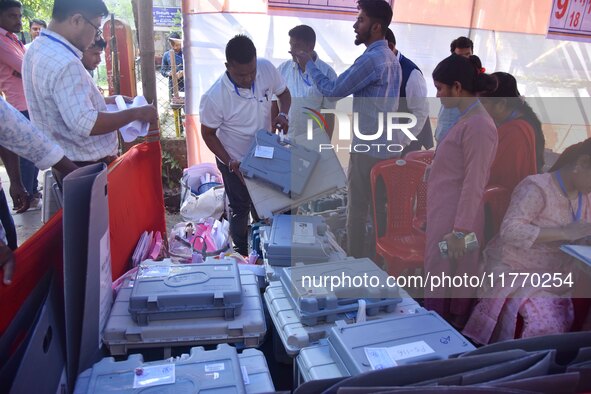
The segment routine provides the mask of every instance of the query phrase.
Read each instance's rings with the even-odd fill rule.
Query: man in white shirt
[[[417,123],[415,127],[410,129],[411,133],[417,137],[417,141],[410,141],[403,151],[403,155],[411,151],[419,150],[423,147],[426,149],[430,149],[434,146],[432,129],[429,120],[429,107],[427,98],[427,90],[426,81],[421,71],[415,63],[401,54],[396,48],[396,39],[392,29],[387,28],[385,37],[390,48],[398,58],[402,71],[402,79],[400,91],[400,100],[398,112],[409,112],[415,115],[417,119]]]
[[[25,44],[25,48],[28,49],[33,41],[38,37],[42,30],[47,28],[47,24],[44,20],[38,19],[32,19],[29,24],[30,28],[30,32],[31,40],[32,41],[27,44]]]
[[[149,105],[116,112],[107,112],[106,102],[80,60],[83,52],[103,34],[99,27],[102,17],[108,15],[108,10],[102,0],[55,0],[51,21],[49,25],[32,44],[25,56],[23,67],[23,75],[25,94],[29,107],[30,116],[34,125],[48,134],[50,138],[61,146],[68,157],[78,164],[83,165],[99,162],[110,163],[115,159],[118,149],[118,141],[116,130],[133,121],[157,123],[157,112],[154,106]]]
[[[249,215],[251,211],[255,214],[249,194],[239,169],[241,162],[251,146],[256,132],[262,129],[269,130],[275,129],[288,130],[288,114],[291,103],[290,93],[281,76],[273,65],[267,59],[257,58],[255,46],[249,38],[243,35],[237,35],[229,41],[226,47],[226,71],[201,98],[200,107],[201,132],[204,141],[217,158],[217,165],[222,175],[231,210],[230,231],[237,252],[247,256],[247,235]],[[273,120],[271,114],[272,95],[277,96],[279,103],[279,113]]]
[[[26,117],[4,100],[0,98],[0,156],[5,166],[10,179],[10,194],[16,206],[23,203],[28,203],[28,196],[20,178],[19,163],[18,156],[25,157],[41,169],[53,167],[65,175],[77,168],[64,154],[63,150],[57,145],[53,143],[39,130],[32,125]],[[14,263],[11,251],[17,248],[16,231],[6,201],[4,192],[0,182],[0,267],[4,272],[3,280],[5,285],[10,283]]]
[[[306,107],[319,111],[322,109],[335,109],[336,102],[324,96],[317,88],[313,80],[306,72],[306,65],[299,63],[295,57],[283,63],[277,68],[286,83],[292,98],[292,103],[289,114],[290,124],[289,135],[292,136],[305,134],[307,130],[307,123],[308,117],[305,115]],[[315,31],[309,26],[305,25],[300,25],[290,29],[289,34],[290,53],[294,53],[300,50],[304,50],[314,54],[314,62],[321,72],[331,80],[335,80],[337,76],[334,70],[327,64],[318,58],[314,51],[316,39]],[[329,125],[327,132],[330,138],[332,135],[334,124],[334,117],[327,113],[326,118]],[[275,109],[276,103],[274,101],[274,111],[279,112]]]

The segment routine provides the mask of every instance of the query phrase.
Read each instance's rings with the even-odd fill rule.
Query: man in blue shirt
[[[183,57],[180,34],[175,32],[169,35],[169,42],[174,53],[176,68],[174,71],[172,70],[171,59],[171,51],[165,52],[162,57],[161,74],[169,79],[169,92],[171,98],[173,94],[173,72],[175,72],[178,80],[178,92],[184,92],[184,82],[183,61]]]
[[[347,225],[348,255],[355,257],[373,256],[373,250],[366,250],[366,227],[372,204],[370,173],[373,166],[383,160],[400,156],[401,149],[391,148],[400,145],[407,145],[409,141],[403,134],[396,131],[392,132],[392,139],[387,139],[386,126],[386,113],[395,112],[398,107],[398,101],[402,71],[398,60],[389,48],[385,39],[385,34],[393,14],[390,4],[383,0],[358,0],[359,14],[353,27],[356,34],[355,44],[367,46],[364,53],[355,60],[354,64],[336,79],[332,80],[321,72],[311,58],[311,54],[301,49],[294,54],[298,59],[300,64],[306,64],[306,70],[315,82],[317,88],[325,97],[340,98],[353,94],[353,112],[358,114],[358,133],[354,133],[350,147],[350,159],[348,171],[348,192]],[[380,118],[384,124],[377,124]],[[382,133],[376,133],[381,127]]]
[[[461,115],[460,111],[457,107],[447,108],[442,105],[438,117],[437,125],[434,136],[437,142],[441,143],[449,131],[458,121]],[[473,53],[473,41],[467,37],[461,36],[451,42],[450,47],[450,53],[469,58]]]

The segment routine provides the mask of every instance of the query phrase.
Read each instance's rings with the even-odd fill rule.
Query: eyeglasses
[[[93,24],[88,18],[83,15],[82,14],[83,19],[95,29],[95,39],[97,40],[101,38],[103,34],[103,32],[101,28]]]

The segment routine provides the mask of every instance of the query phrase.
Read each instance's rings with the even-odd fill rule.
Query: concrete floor
[[[29,210],[21,214],[13,213],[13,218],[17,232],[18,245],[20,245],[33,234],[42,226],[41,218],[41,210],[40,208],[36,210]],[[10,182],[5,168],[2,164],[0,167],[0,179],[2,182],[2,187],[6,196],[10,208],[12,208],[12,200],[9,193]],[[40,187],[43,183],[43,172],[40,171],[38,179]]]

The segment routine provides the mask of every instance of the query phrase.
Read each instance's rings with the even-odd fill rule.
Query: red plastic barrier
[[[109,191],[110,241],[113,279],[120,277],[129,269],[131,257],[141,235],[145,231],[160,231],[166,235],[165,211],[162,184],[161,150],[160,141],[136,145],[109,167],[108,182]]]
[[[61,210],[50,219],[50,220],[15,251],[15,262],[16,266],[11,285],[7,286],[0,284],[0,333],[4,332],[27,297],[51,266],[55,268],[56,276],[63,284],[63,239],[62,212]]]
[[[161,174],[161,149],[159,141],[136,145],[110,166],[108,175],[111,255],[112,263],[112,275],[114,279],[126,272],[130,264],[130,260],[140,236],[145,230],[166,232],[166,227]],[[4,332],[29,294],[51,266],[55,268],[58,280],[63,283],[63,234],[62,211],[60,210],[56,215],[15,251],[16,266],[11,286],[5,286],[0,283],[0,335]]]

